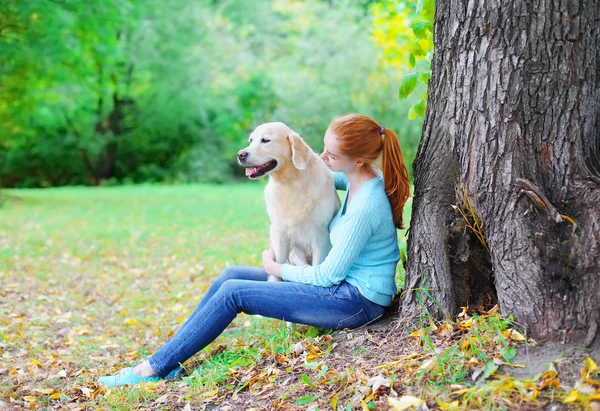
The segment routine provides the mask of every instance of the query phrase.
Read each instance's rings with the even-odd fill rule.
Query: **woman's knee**
[[[232,308],[239,313],[244,309],[243,304],[243,298],[241,298],[241,294],[244,289],[244,280],[239,280],[235,279],[229,279],[223,282],[220,287],[217,293],[217,298],[225,304]]]
[[[241,273],[240,267],[236,266],[232,266],[225,268],[221,273],[219,277],[219,281],[223,282],[234,279],[238,279],[240,275],[240,271]]]

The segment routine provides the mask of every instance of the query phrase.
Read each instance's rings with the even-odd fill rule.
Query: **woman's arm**
[[[281,278],[281,268],[282,264],[275,262],[275,254],[272,248],[269,249],[262,252],[262,263],[265,270],[268,274]]]
[[[292,281],[326,287],[340,283],[345,277],[347,272],[363,249],[368,240],[372,235],[379,215],[373,210],[364,208],[359,212],[346,215],[343,227],[344,231],[333,246],[323,263],[316,266],[305,265],[299,266],[284,264],[278,267],[271,266],[270,268],[279,273],[282,278],[287,281]]]

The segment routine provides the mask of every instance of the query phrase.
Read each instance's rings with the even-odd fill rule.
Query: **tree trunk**
[[[98,184],[101,180],[110,178],[116,176],[116,169],[119,145],[117,139],[133,129],[125,124],[127,116],[132,114],[135,103],[133,99],[127,97],[121,98],[115,92],[113,95],[113,109],[106,120],[100,121],[96,124],[96,132],[101,135],[108,135],[108,141],[103,151],[98,158],[93,166],[91,175],[93,184]],[[83,161],[90,162],[85,156]],[[102,105],[101,100],[99,100],[99,107]]]
[[[437,317],[455,313],[464,305],[485,307],[498,302],[503,315],[513,314],[517,322],[525,326],[529,334],[539,338],[554,337],[559,333],[585,338],[586,345],[595,337],[599,317],[600,229],[600,0],[551,1],[547,0],[518,0],[506,3],[500,0],[438,0],[434,28],[434,51],[427,109],[422,138],[414,165],[415,191],[410,234],[404,309],[421,306]]]

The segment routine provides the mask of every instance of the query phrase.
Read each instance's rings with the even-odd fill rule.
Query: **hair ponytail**
[[[404,163],[397,135],[392,131],[381,126],[368,116],[357,114],[350,114],[333,119],[328,127],[337,134],[342,154],[361,159],[370,164],[376,161],[382,153],[382,168],[385,190],[392,209],[394,225],[398,228],[404,228],[402,221],[403,207],[410,195],[410,186],[407,169]]]
[[[397,136],[393,131],[386,128],[384,129],[383,142],[382,170],[383,172],[385,189],[392,208],[393,220],[396,227],[400,229],[405,228],[402,221],[403,213],[403,208],[410,194],[410,185],[408,177],[408,171],[405,165]]]

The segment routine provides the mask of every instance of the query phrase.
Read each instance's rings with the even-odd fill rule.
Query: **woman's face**
[[[324,160],[329,169],[335,172],[343,172],[347,173],[353,171],[356,165],[356,161],[350,157],[342,154],[339,145],[336,134],[332,130],[328,128],[324,137],[324,150],[320,157]]]

